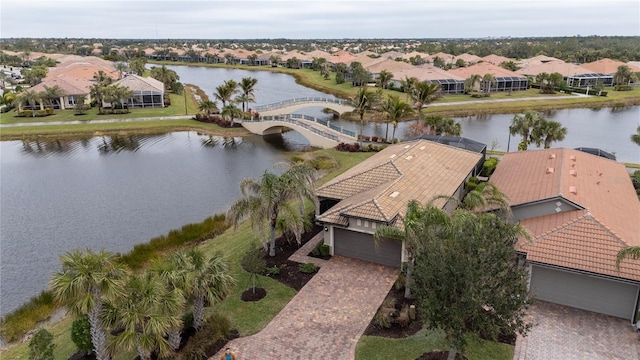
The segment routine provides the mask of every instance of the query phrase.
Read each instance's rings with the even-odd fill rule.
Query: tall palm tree
[[[55,101],[56,102],[61,105],[61,100],[59,100],[67,94],[59,85],[55,85],[51,87],[45,85],[42,94],[42,98],[47,100],[50,105],[53,109]]]
[[[378,78],[378,83],[381,89],[386,89],[389,82],[393,78],[393,74],[385,70],[383,70],[379,73]]]
[[[141,275],[130,275],[125,287],[126,296],[122,296],[110,305],[105,312],[105,320],[114,328],[122,331],[112,340],[112,349],[122,349],[131,350],[135,348],[141,360],[150,360],[152,352],[156,352],[162,356],[169,355],[174,349],[165,337],[170,330],[181,327],[182,323],[180,311],[183,307],[184,299],[181,292],[169,290],[157,275],[151,271]]]
[[[415,104],[418,110],[418,123],[422,118],[422,109],[424,106],[429,104],[441,97],[442,95],[440,91],[441,88],[439,84],[435,83],[429,83],[426,81],[416,83],[412,92],[411,97]]]
[[[245,105],[248,106],[248,102],[255,102],[255,95],[254,97],[255,86],[258,80],[254,78],[248,77],[243,77],[239,85],[243,96],[242,101],[242,111],[245,112]]]
[[[480,86],[482,79],[482,77],[478,74],[474,74],[465,80],[465,86],[468,90],[470,92],[476,91],[480,91]]]
[[[126,296],[124,285],[125,270],[115,262],[115,255],[104,251],[96,252],[89,250],[84,251],[74,250],[63,255],[60,259],[62,266],[61,271],[54,274],[50,282],[50,287],[54,296],[60,303],[65,304],[70,311],[77,316],[87,315],[91,326],[91,337],[97,360],[110,360],[106,344],[106,332],[102,325],[103,303]]]
[[[114,65],[115,68],[118,72],[118,79],[122,79],[123,77],[123,73],[128,69],[128,65],[126,63],[122,62],[115,62]]]
[[[216,87],[216,91],[213,96],[222,103],[222,109],[227,105],[227,103],[231,101],[233,96],[237,92],[237,88],[238,84],[235,81],[231,80],[226,80],[223,84]]]
[[[209,255],[205,254],[201,249],[195,248],[178,251],[169,259],[174,265],[177,272],[173,276],[173,283],[175,287],[181,289],[188,301],[193,307],[193,325],[195,329],[199,330],[204,322],[204,310],[205,304],[213,305],[219,302],[227,295],[231,288],[236,282],[234,278],[230,275],[230,271],[228,265],[219,254]]]
[[[378,241],[386,238],[400,240],[404,240],[407,257],[407,265],[405,277],[405,289],[404,298],[411,298],[412,275],[415,257],[419,250],[423,241],[427,240],[427,237],[435,235],[439,226],[444,226],[449,221],[449,217],[447,213],[433,206],[429,206],[423,207],[417,200],[411,200],[408,204],[404,217],[402,218],[403,228],[401,229],[395,226],[382,225],[377,228],[373,238]]]
[[[235,228],[244,217],[249,216],[254,227],[269,240],[269,256],[275,256],[275,234],[280,213],[289,212],[289,218],[294,219],[297,215],[291,201],[298,199],[300,194],[305,193],[304,198],[315,200],[311,196],[312,192],[309,185],[302,181],[297,181],[296,177],[300,176],[296,171],[289,169],[281,175],[265,172],[259,180],[251,178],[243,180],[240,185],[242,197],[232,205],[227,213]],[[303,227],[303,219],[299,218],[296,222],[291,225],[294,231]],[[268,227],[269,235],[264,234]],[[302,189],[306,186],[310,189]]]
[[[229,104],[223,107],[221,114],[224,117],[229,119],[231,123],[232,127],[234,124],[234,119],[238,117],[242,116],[243,112],[236,105],[232,103]]]
[[[616,74],[615,72],[614,77],[614,83],[617,85],[626,85],[632,80],[633,74],[628,66],[624,65],[622,65],[617,68]]]
[[[531,135],[532,130],[540,121],[541,116],[539,113],[531,111],[526,111],[523,117],[517,113],[512,119],[511,124],[509,128],[511,135],[517,135],[517,134],[522,136],[522,140],[518,148],[522,150],[527,150],[528,145],[532,142]]]
[[[365,87],[358,88],[358,90],[354,98],[350,101],[350,105],[354,107],[355,111],[359,116],[360,122],[360,140],[362,144],[364,125],[364,115],[366,111],[372,108],[376,102],[376,94]]]
[[[630,138],[632,142],[633,142],[639,146],[640,146],[640,126],[638,126],[635,134],[632,134]]]
[[[549,121],[543,118],[543,121],[539,122],[538,126],[533,129],[534,136],[537,147],[543,142],[545,150],[546,149],[550,148],[551,143],[557,141],[563,141],[567,133],[567,128],[562,126],[562,124],[556,121]]]
[[[398,126],[398,122],[402,119],[411,114],[413,111],[410,105],[400,100],[398,96],[389,96],[386,102],[383,107],[383,111],[386,113],[387,119],[387,127],[385,135],[385,139],[388,135],[388,127],[389,123],[393,123],[393,129],[392,142],[395,137],[395,133]]]
[[[199,110],[206,113],[208,116],[212,113],[216,113],[220,112],[215,102],[210,100],[201,100],[199,103]]]
[[[39,93],[29,89],[28,89],[15,96],[13,103],[21,111],[23,106],[27,104],[31,107],[32,113],[32,117],[35,117],[36,113],[35,108],[36,108],[36,104],[42,101],[42,95]]]
[[[496,82],[495,76],[487,72],[482,78],[482,82],[484,86],[485,91],[489,96],[491,89],[492,85]]]

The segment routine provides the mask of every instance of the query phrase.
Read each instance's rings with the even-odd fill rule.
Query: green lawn
[[[411,337],[399,339],[394,339],[371,336],[363,336],[359,341],[356,348],[356,360],[384,360],[388,359],[403,360],[413,360],[424,353],[436,350],[443,350],[448,351],[449,347],[445,340],[443,332],[423,329]],[[505,344],[482,340],[469,340],[467,347],[464,354],[469,360],[512,360],[515,347]]]
[[[98,115],[98,109],[94,107],[88,110],[86,115],[76,116],[74,110],[55,110],[52,115],[44,117],[17,117],[17,111],[0,114],[0,124],[28,123],[35,122],[79,121],[84,121],[106,119],[126,119],[148,117],[156,117],[180,115],[191,114],[195,114],[199,111],[192,94],[186,91],[187,109],[185,113],[185,95],[170,94],[171,105],[163,108],[150,108],[132,109],[130,113],[122,114],[110,114],[108,110],[104,110],[108,113],[102,115]]]

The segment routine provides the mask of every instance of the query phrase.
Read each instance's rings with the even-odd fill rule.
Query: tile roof
[[[477,74],[483,76],[488,73],[493,75],[495,77],[519,77],[523,79],[524,75],[519,74],[496,65],[490,63],[482,62],[467,67],[463,67],[449,70],[446,72],[456,75],[465,79],[469,78],[472,75]]]
[[[465,53],[464,53],[454,57],[453,62],[455,63],[458,59],[462,59],[466,63],[476,63],[483,59],[482,58],[476,55]]]
[[[126,87],[135,92],[150,91],[164,93],[164,84],[156,79],[149,77],[143,77],[133,74],[127,76],[120,80],[115,83],[121,86]]]
[[[570,63],[554,61],[551,62],[529,66],[515,71],[519,74],[536,76],[541,73],[546,73],[550,74],[556,72],[561,74],[565,77],[584,74],[590,74],[594,72],[586,68]]]
[[[413,69],[415,67],[408,63],[401,61],[397,61],[385,58],[381,61],[376,62],[372,64],[363,64],[366,70],[372,73],[376,74],[382,72],[383,70],[392,73],[405,70]]]
[[[640,246],[640,204],[624,165],[608,159],[571,149],[546,149],[505,154],[490,180],[510,198],[513,207],[546,199],[564,199],[579,205],[582,209],[524,219],[520,223],[531,233],[532,240],[519,239],[518,249],[527,253],[527,258],[532,261],[640,281],[640,261],[625,260],[619,271],[615,268],[615,259],[618,251],[628,246]]]
[[[498,66],[504,62],[513,61],[513,59],[498,55],[492,54],[491,54],[482,58],[483,62],[487,62]]]
[[[317,189],[317,196],[342,200],[326,212],[318,217],[318,221],[343,225],[348,224],[348,217],[354,217],[392,224],[396,224],[406,210],[407,203],[414,199],[424,204],[439,195],[453,195],[482,157],[482,154],[425,140],[416,140],[390,146]],[[436,205],[443,206],[445,201],[436,201]]]
[[[465,79],[456,75],[450,73],[444,70],[434,66],[430,64],[425,64],[418,66],[409,69],[396,72],[393,73],[393,80],[403,80],[407,77],[415,77],[420,81],[437,80],[441,80],[450,79],[464,81]]]
[[[608,58],[604,58],[593,62],[587,63],[582,64],[581,67],[591,70],[591,72],[595,73],[612,74],[616,73],[619,66],[626,65],[634,72],[640,71],[640,68],[634,66],[630,64],[619,61],[613,60]]]

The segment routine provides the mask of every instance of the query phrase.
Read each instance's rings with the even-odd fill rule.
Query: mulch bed
[[[241,296],[241,300],[247,302],[253,302],[258,301],[265,297],[267,293],[265,289],[260,287],[256,287],[255,290],[252,288],[250,288],[244,291]]]
[[[406,327],[402,327],[396,324],[392,324],[390,328],[382,328],[377,325],[374,318],[372,319],[364,333],[364,335],[371,336],[376,336],[390,338],[405,338],[413,335],[423,328],[423,321],[418,318],[414,320]],[[410,305],[415,304],[415,300],[409,300],[404,298],[404,290],[397,290],[393,286],[386,297],[393,297],[396,301],[395,309],[399,310],[406,304]]]
[[[293,237],[289,242],[286,237],[282,236],[276,239],[276,255],[271,258],[266,251],[264,257],[268,267],[278,266],[280,273],[271,277],[280,282],[299,291],[315,274],[307,274],[300,272],[298,268],[299,263],[287,260],[291,255],[323,229],[321,226],[316,225],[311,229],[303,234],[300,245],[297,244]]]
[[[446,360],[448,357],[448,351],[431,351],[433,352],[426,353],[417,358],[416,360]],[[455,355],[455,360],[467,360],[467,357],[464,356],[459,353]]]

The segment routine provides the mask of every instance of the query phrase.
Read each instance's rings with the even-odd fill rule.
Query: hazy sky
[[[166,1],[160,0],[106,1],[90,0],[62,1],[2,0],[0,4],[0,37],[138,38],[241,39],[290,38],[294,39],[363,38],[443,38],[506,36],[520,37],[529,36],[616,35],[640,36],[640,0],[531,0],[363,1],[236,1]]]

